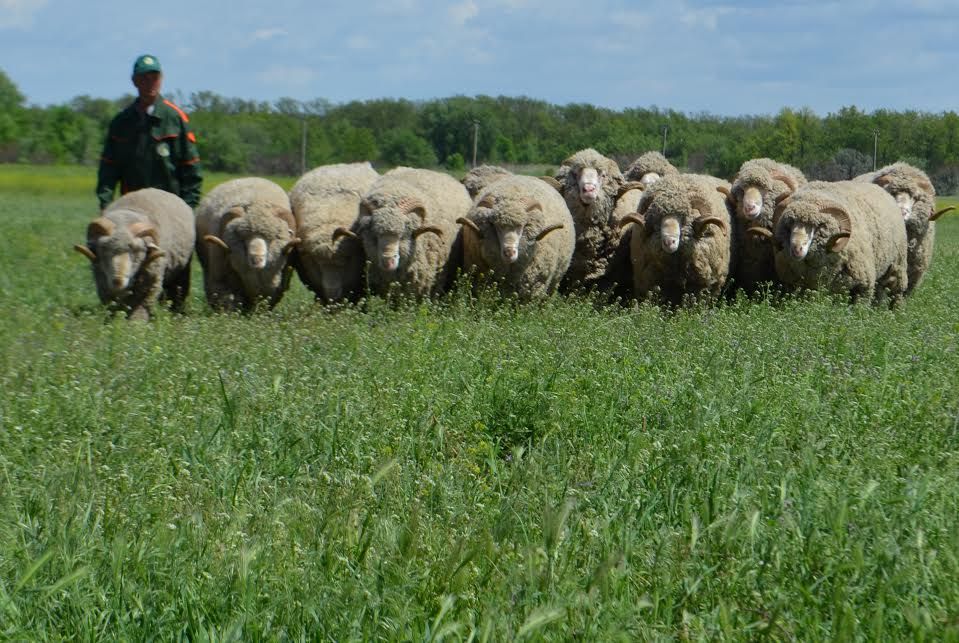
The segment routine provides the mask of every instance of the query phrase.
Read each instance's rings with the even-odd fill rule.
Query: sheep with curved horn
[[[450,285],[462,261],[462,239],[457,219],[465,215],[473,203],[465,187],[446,173],[423,169],[401,167],[389,171],[378,179],[362,197],[356,231],[362,241],[368,261],[368,283],[375,294],[387,294],[393,287],[419,298],[443,293]]]
[[[817,181],[803,186],[777,206],[773,230],[777,276],[786,287],[793,290],[809,290],[820,289],[847,296],[854,302],[865,302],[897,304],[905,293],[907,286],[907,238],[901,215],[894,200],[878,185],[854,181],[827,182]]]
[[[621,222],[632,229],[631,258],[636,298],[660,298],[666,303],[676,305],[696,297],[718,297],[725,288],[734,260],[732,216],[725,196],[730,184],[714,177],[690,174],[678,174],[662,178],[644,192],[636,213],[624,216]]]
[[[85,244],[78,244],[73,247],[90,260],[99,299],[112,310],[125,312],[129,318],[146,320],[152,316],[154,306],[163,299],[170,300],[174,311],[183,311],[190,286],[190,268],[195,240],[193,211],[180,197],[162,190],[149,188],[128,193],[110,204],[100,215],[88,224]]]
[[[774,247],[770,241],[771,235],[760,234],[756,231],[750,233],[749,229],[761,227],[771,231],[776,203],[795,191],[807,182],[801,171],[790,165],[767,158],[747,160],[742,164],[733,181],[729,197],[735,213],[734,224],[737,229],[736,237],[739,243],[737,268],[733,276],[734,285],[750,294],[757,294],[764,284],[777,282],[774,261]]]
[[[457,220],[463,227],[464,268],[481,278],[495,281],[503,294],[527,300],[548,296],[557,289],[571,261],[575,245],[573,220],[564,200],[557,191],[538,178],[516,175],[496,181],[479,194],[477,201],[466,215]]]
[[[361,198],[380,176],[368,162],[323,165],[310,170],[298,179],[290,191],[290,202],[296,221],[297,236],[301,239],[294,257],[294,266],[300,279],[320,303],[329,304],[345,301],[356,302],[363,294],[365,257],[362,242],[357,232]]]
[[[935,209],[935,188],[925,172],[907,163],[897,162],[875,171],[858,176],[855,181],[876,183],[894,198],[900,210],[905,225],[909,248],[907,260],[909,271],[909,283],[905,294],[911,293],[921,282],[932,261],[935,241],[935,221],[951,208]]]

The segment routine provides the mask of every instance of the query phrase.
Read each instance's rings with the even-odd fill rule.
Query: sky
[[[808,108],[822,116],[853,105],[868,112],[880,109],[938,112],[959,109],[959,0],[727,1],[691,0],[594,0],[580,3],[567,0],[363,0],[342,2],[282,0],[154,0],[149,2],[84,0],[0,0],[0,68],[32,105],[62,104],[79,95],[114,99],[134,92],[130,79],[133,60],[143,52],[155,55],[164,67],[164,94],[188,97],[193,92],[210,91],[222,96],[270,102],[286,97],[306,102],[322,98],[334,104],[382,98],[428,100],[458,95],[523,96],[555,104],[586,103],[615,110],[656,107],[688,113],[724,116],[775,114],[784,108]]]

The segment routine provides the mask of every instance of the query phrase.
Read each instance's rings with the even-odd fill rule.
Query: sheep
[[[461,182],[467,190],[471,198],[475,200],[479,193],[481,192],[492,183],[508,176],[512,176],[511,172],[503,167],[492,165],[481,165],[470,170],[464,177]]]
[[[362,241],[368,260],[368,279],[371,290],[378,294],[386,294],[394,285],[418,298],[444,293],[462,262],[461,228],[455,221],[466,214],[472,203],[466,188],[447,174],[430,170],[400,167],[388,172],[376,180],[361,200],[356,232]]]
[[[908,247],[905,226],[895,201],[879,186],[865,182],[849,181],[830,182],[816,181],[808,183],[780,202],[776,207],[772,235],[775,246],[775,267],[779,279],[790,289],[823,289],[836,294],[848,296],[853,303],[864,301],[879,303],[883,296],[888,298],[890,306],[898,305],[908,285],[907,253]]]
[[[624,173],[625,181],[637,181],[643,183],[647,187],[651,185],[664,176],[676,175],[680,173],[678,169],[668,161],[664,155],[657,151],[648,151],[633,161]]]
[[[537,178],[525,176],[511,176],[497,181],[478,194],[476,202],[465,217],[456,220],[463,226],[464,268],[495,279],[503,295],[514,295],[523,302],[547,296],[556,290],[570,263],[575,247],[574,224],[564,199],[546,183]]]
[[[643,194],[638,211],[625,217],[622,225],[633,224],[630,250],[635,295],[640,299],[656,297],[671,305],[681,304],[693,297],[718,297],[726,285],[734,260],[732,215],[726,198],[730,183],[714,177],[692,174],[677,174],[664,177],[649,187]]]
[[[187,203],[174,194],[154,188],[147,188],[126,194],[109,205],[87,228],[87,243],[73,247],[90,260],[99,300],[113,311],[125,311],[129,319],[149,320],[154,304],[163,299],[169,299],[175,312],[182,312],[190,287],[190,269],[195,238],[193,211]]]
[[[759,290],[761,284],[776,282],[773,245],[765,232],[771,231],[775,203],[808,182],[802,172],[793,166],[766,158],[745,161],[732,181],[730,198],[735,210],[734,223],[736,230],[736,238],[739,244],[737,266],[734,276],[734,284],[752,295]]]
[[[616,200],[631,189],[643,189],[640,183],[626,184],[615,161],[590,148],[575,153],[564,161],[554,177],[573,217],[576,236],[576,246],[571,264],[561,285],[561,290],[569,292],[578,288],[605,291],[616,285],[627,284],[630,277],[625,248],[620,249],[625,230],[619,225],[616,209]]]
[[[935,211],[935,189],[928,177],[922,170],[901,161],[872,172],[860,176],[853,180],[874,183],[882,187],[895,198],[905,223],[908,243],[908,283],[905,294],[910,294],[921,281],[932,260],[935,238],[935,221],[942,215],[954,209],[952,206]]]
[[[203,269],[205,293],[209,305],[216,310],[241,310],[248,313],[261,301],[266,301],[271,309],[279,302],[288,287],[292,270],[288,257],[299,242],[294,231],[296,227],[286,190],[271,181],[256,177],[246,177],[227,181],[213,188],[199,203],[196,213],[196,233],[197,255]]]
[[[296,223],[297,237],[301,239],[293,258],[295,268],[300,279],[314,294],[317,300],[328,304],[343,300],[356,302],[363,293],[363,276],[365,257],[362,244],[356,232],[360,200],[380,175],[367,162],[321,166],[306,173],[296,182],[290,192],[290,200]]]

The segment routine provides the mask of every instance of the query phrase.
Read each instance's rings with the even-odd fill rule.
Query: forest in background
[[[570,153],[590,146],[617,160],[623,168],[645,151],[662,150],[671,162],[686,170],[730,178],[747,158],[770,157],[799,167],[810,179],[843,180],[895,161],[906,161],[927,171],[941,195],[959,193],[959,115],[955,111],[937,112],[878,110],[868,113],[852,105],[821,117],[808,108],[783,108],[775,115],[714,116],[707,111],[691,114],[654,106],[614,110],[581,103],[557,105],[527,97],[457,96],[421,101],[389,98],[334,104],[322,98],[304,102],[286,97],[273,102],[227,97],[203,90],[186,96],[176,92],[167,96],[189,112],[206,170],[243,174],[298,176],[303,170],[323,164],[369,160],[379,168],[406,165],[461,171],[475,163],[558,166]],[[0,69],[0,162],[96,165],[109,120],[134,97],[129,95],[111,99],[80,95],[61,105],[31,106],[12,80]]]

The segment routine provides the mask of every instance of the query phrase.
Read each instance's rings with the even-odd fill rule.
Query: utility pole
[[[874,131],[874,143],[873,166],[873,171],[876,171],[877,167],[877,162],[878,140],[879,133],[878,129]]]
[[[301,155],[300,162],[301,170],[300,174],[302,175],[306,173],[306,155],[307,133],[307,125],[306,116],[304,113],[301,117]]]
[[[473,122],[474,127],[473,136],[473,145],[472,164],[473,169],[476,167],[477,159],[478,134],[479,128],[479,121],[475,120]]]
[[[663,146],[662,153],[664,157],[666,154],[667,136],[668,126],[664,124],[663,129]]]

